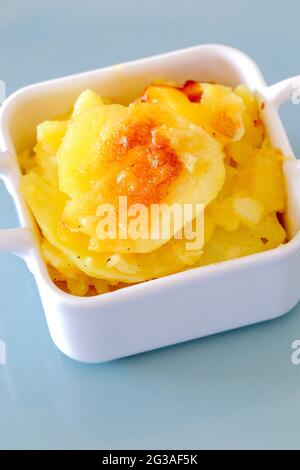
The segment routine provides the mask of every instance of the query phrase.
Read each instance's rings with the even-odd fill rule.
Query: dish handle
[[[10,252],[24,258],[31,244],[32,235],[29,229],[25,227],[16,227],[18,228],[6,229],[0,229],[0,252]],[[2,151],[0,154],[0,179],[6,181],[6,177],[9,181],[9,174],[11,170],[11,155],[7,151]]]
[[[300,187],[299,183],[300,179],[300,159],[292,158],[285,161],[285,173],[290,185],[288,209],[288,230],[290,237],[295,236],[300,229]],[[277,110],[284,102],[289,101],[294,104],[300,104],[300,75],[283,80],[268,87],[264,90],[263,95]],[[279,147],[285,155],[293,157],[294,155],[287,136],[278,117],[273,118],[272,109],[269,117],[272,122],[269,131],[273,143]],[[265,113],[268,113],[268,107],[265,107]]]
[[[266,89],[265,93],[270,101],[277,107],[278,107],[286,101],[291,100],[295,104],[300,104],[300,75],[299,75],[281,81],[274,84],[270,86]]]

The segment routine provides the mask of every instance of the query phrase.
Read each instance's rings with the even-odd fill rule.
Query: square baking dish
[[[58,348],[69,357],[84,362],[100,362],[122,357],[274,318],[289,311],[300,300],[300,288],[298,280],[300,273],[300,165],[294,156],[278,114],[278,108],[282,102],[290,98],[300,82],[299,77],[290,78],[267,88],[260,72],[254,62],[240,51],[222,45],[202,45],[136,61],[31,85],[16,92],[7,99],[1,109],[0,124],[0,175],[14,200],[20,222],[20,228],[0,231],[0,250],[12,252],[22,257],[35,278],[45,313],[51,337]],[[273,250],[225,262],[189,270],[94,297],[76,297],[59,290],[51,280],[41,254],[35,228],[35,223],[20,192],[19,184],[21,175],[16,156],[20,150],[33,144],[36,126],[42,120],[51,119],[68,111],[79,93],[88,87],[116,102],[127,103],[136,97],[150,81],[162,79],[183,82],[188,79],[211,81],[232,86],[245,83],[264,104],[262,116],[273,146],[281,149],[284,154],[291,157],[284,165],[288,196],[288,217],[291,222],[289,242]]]

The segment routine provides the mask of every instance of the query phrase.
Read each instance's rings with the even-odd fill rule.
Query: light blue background
[[[23,448],[123,448],[300,448],[300,368],[291,364],[291,341],[300,338],[300,306],[283,318],[267,323],[102,365],[82,365],[63,356],[51,342],[34,282],[22,261],[10,255],[2,254],[0,260],[0,338],[7,344],[7,366],[0,366],[0,448],[18,449]],[[9,93],[26,84],[187,46],[210,42],[229,44],[245,51],[257,61],[269,83],[300,73],[300,5],[298,1],[225,1],[173,0],[65,1],[11,0],[0,4],[0,78],[6,81]],[[288,105],[283,114],[296,153],[300,154],[300,107]],[[12,203],[1,185],[0,198],[0,223],[3,228],[17,224]]]

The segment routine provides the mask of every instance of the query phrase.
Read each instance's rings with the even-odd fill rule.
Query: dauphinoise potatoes
[[[67,118],[39,123],[37,127],[36,146],[32,149],[25,149],[19,156],[22,172],[22,192],[40,228],[42,253],[47,263],[51,277],[60,288],[75,295],[95,295],[190,268],[223,261],[271,249],[285,242],[287,237],[282,221],[286,206],[285,184],[282,168],[283,155],[269,144],[260,115],[260,106],[254,96],[243,85],[233,89],[222,85],[203,83],[190,80],[182,85],[163,83],[150,84],[136,100],[127,106],[110,103],[91,90],[85,90],[80,94]],[[122,227],[120,201],[125,198],[129,208],[142,205],[147,217],[143,237],[121,236],[118,230],[113,234],[105,233],[101,208],[113,207],[117,228]],[[171,223],[168,232],[161,223],[161,213],[152,211],[155,205],[172,219],[172,207],[176,206],[184,210],[187,205],[201,208],[201,214],[193,210],[179,224]],[[185,224],[193,225],[194,234],[202,230],[201,243],[192,248],[185,231]],[[158,227],[156,237],[152,236],[152,226]],[[203,224],[196,224],[201,215]]]

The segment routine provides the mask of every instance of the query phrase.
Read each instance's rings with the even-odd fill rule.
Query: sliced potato
[[[45,121],[37,126],[37,143],[34,148],[35,156],[35,161],[42,176],[52,184],[58,186],[58,171],[56,154],[61,144],[64,135],[67,129],[67,121]]]
[[[79,230],[93,237],[92,249],[100,252],[113,251],[121,253],[147,253],[157,249],[173,237],[175,233],[196,216],[197,212],[196,204],[206,206],[219,193],[224,181],[223,153],[218,142],[204,130],[177,116],[170,108],[160,104],[136,103],[127,108],[110,105],[95,107],[79,116],[71,122],[58,155],[61,190],[70,195],[72,199],[67,203],[64,213],[64,220],[72,230]],[[96,207],[102,204],[112,204],[116,209],[120,228],[120,207],[118,201],[119,195],[127,198],[127,207],[133,204],[143,204],[148,207],[154,204],[159,204],[164,217],[172,221],[170,230],[164,233],[164,226],[161,218],[148,209],[146,214],[150,225],[159,227],[156,239],[152,237],[147,223],[135,240],[130,236],[123,240],[118,231],[108,238]],[[183,214],[185,204],[195,205],[195,211],[187,218],[173,222],[173,206],[174,202]],[[112,125],[112,116],[108,110],[117,110],[119,124],[113,119],[113,127],[109,132],[108,127]],[[120,118],[125,109],[125,118]],[[92,132],[87,128],[92,124]],[[108,123],[105,128],[104,121]]]
[[[153,85],[148,87],[144,96],[147,101],[154,103],[163,103],[169,106],[179,115],[185,118],[191,122],[205,129],[212,135],[219,140],[222,145],[240,140],[244,132],[244,128],[243,115],[245,108],[243,101],[237,94],[233,93],[231,88],[220,85],[214,85],[206,83],[201,83],[202,91],[200,102],[198,103],[191,102],[185,94],[179,89],[174,87],[168,86]]]
[[[261,119],[257,100],[254,95],[250,93],[246,86],[240,85],[233,92],[243,100],[245,107],[243,115],[243,119],[245,131],[241,139],[235,142],[229,142],[225,147],[225,151],[238,165],[243,166],[249,159],[254,150],[255,149],[260,148],[263,142],[265,131],[262,119]]]
[[[72,116],[77,116],[86,111],[94,107],[95,106],[102,105],[104,104],[103,100],[100,95],[96,94],[93,90],[87,89],[80,94],[74,104]]]
[[[90,190],[94,186],[98,184],[104,172],[109,170],[109,164],[106,160],[103,144],[109,139],[121,121],[127,114],[127,107],[119,105],[101,105],[95,106],[80,114],[75,116],[70,120],[67,131],[60,147],[57,153],[57,157],[59,169],[59,189],[71,197],[79,196]]]
[[[239,174],[235,179],[234,186],[234,190],[239,193],[242,193],[262,202],[265,208],[268,212],[283,211],[286,203],[286,196],[285,183],[282,166],[282,155],[278,150],[271,148],[269,143],[266,139],[260,149],[255,150]]]
[[[235,196],[232,201],[232,207],[233,211],[237,216],[240,220],[242,222],[248,226],[252,227],[258,224],[262,217],[264,212],[264,206],[262,202],[256,199],[248,197],[243,197]]]
[[[36,172],[32,172],[22,178],[22,192],[40,227],[45,238],[55,247],[63,253],[65,257],[84,273],[95,278],[120,281],[128,283],[139,282],[158,277],[178,271],[184,268],[185,264],[174,256],[174,253],[169,245],[145,255],[119,255],[113,258],[114,253],[101,253],[91,252],[88,248],[89,240],[87,236],[81,233],[72,232],[60,221],[67,196],[45,181]]]
[[[208,243],[205,245],[203,254],[200,259],[196,264],[199,266],[215,263],[245,256],[264,251],[274,248],[286,241],[286,233],[284,229],[277,219],[276,214],[271,214],[263,218],[253,229],[244,225],[240,225],[238,229],[234,231],[228,231],[220,227],[216,227]]]

